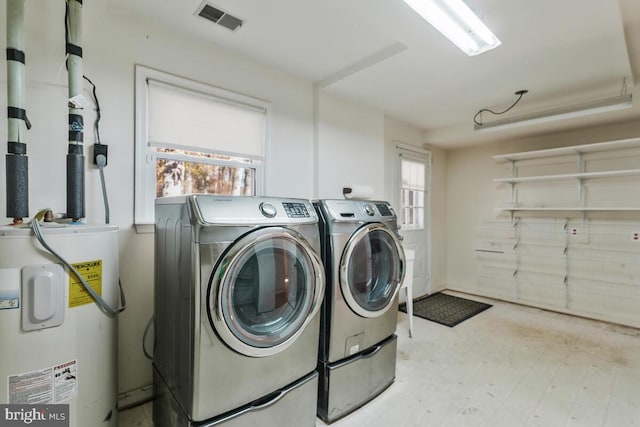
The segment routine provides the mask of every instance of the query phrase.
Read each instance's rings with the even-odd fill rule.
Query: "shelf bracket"
[[[514,206],[517,202],[517,193],[516,186],[515,182],[511,181],[512,182],[509,182],[511,190],[511,201]],[[513,178],[517,178],[517,168],[515,160],[510,160],[511,168],[511,177]]]
[[[565,272],[563,282],[565,294],[565,308],[569,308],[569,301],[570,297],[569,292],[569,242],[570,244],[569,237],[570,233],[569,226],[569,220],[567,217],[564,224],[565,242],[563,254],[564,258],[564,262]]]
[[[583,178],[578,177],[578,199],[580,202],[582,207],[585,207],[586,205],[585,195],[583,182]],[[578,163],[577,168],[579,174],[583,174],[585,171],[583,154],[579,151],[577,154],[577,161]]]
[[[515,243],[513,247],[516,256],[514,269],[513,276],[515,283],[515,287],[516,299],[519,300],[520,298],[520,288],[519,271],[521,267],[521,256],[520,252],[519,247],[521,236],[521,232],[519,224],[521,218],[516,217],[515,221],[512,226],[513,226],[515,233]]]

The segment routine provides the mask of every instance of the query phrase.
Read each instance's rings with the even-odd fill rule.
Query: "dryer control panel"
[[[307,208],[304,203],[284,202],[282,204],[287,216],[291,218],[305,218],[310,217],[309,210],[308,212]]]
[[[310,201],[305,199],[262,197],[247,197],[207,195],[203,194],[178,197],[168,197],[155,200],[157,205],[183,204],[188,203],[192,207],[189,211],[194,214],[193,221],[205,225],[250,225],[291,224],[306,224],[317,223],[318,217]]]

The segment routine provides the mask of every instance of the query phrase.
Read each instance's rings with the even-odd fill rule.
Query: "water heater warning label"
[[[17,293],[8,293],[0,291],[0,310],[7,309],[15,309],[19,308],[20,303],[19,294]]]
[[[102,260],[94,260],[96,261],[91,261],[72,264],[75,269],[82,275],[84,279],[98,295],[102,296]],[[71,271],[70,275],[69,286],[69,308],[76,307],[94,302],[94,298],[87,292],[78,278]]]
[[[15,268],[9,269],[0,268],[0,310],[17,309],[20,307],[20,269]]]
[[[35,371],[8,376],[8,388],[9,404],[54,404],[63,402],[77,396],[77,360],[73,360],[57,366]]]

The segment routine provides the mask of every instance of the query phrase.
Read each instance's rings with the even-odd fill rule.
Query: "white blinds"
[[[420,191],[425,191],[425,167],[424,162],[410,160],[410,159],[403,158],[401,162],[402,188]]]
[[[149,144],[156,146],[166,146],[199,149],[210,152],[241,154],[253,157],[262,157],[265,139],[266,109],[241,104],[148,79],[148,98],[147,103]]]

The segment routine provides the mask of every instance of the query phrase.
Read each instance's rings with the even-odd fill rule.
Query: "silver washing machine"
[[[319,255],[320,245],[317,214],[308,200],[252,197],[228,197],[209,195],[190,195],[156,200],[155,269],[155,301],[154,402],[153,417],[155,427],[194,426],[315,426],[318,376],[316,371],[319,333],[319,312],[324,294],[324,271]]]
[[[326,295],[322,308],[318,369],[320,376],[318,402],[318,416],[328,422],[332,422],[362,406],[386,389],[395,379],[396,347],[397,297],[404,273],[405,258],[398,236],[396,215],[387,202],[350,200],[318,200],[314,205],[320,217],[322,257],[327,277]]]

